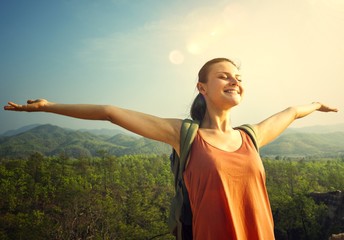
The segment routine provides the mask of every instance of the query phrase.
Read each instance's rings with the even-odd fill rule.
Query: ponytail
[[[200,122],[203,120],[206,110],[206,102],[203,95],[199,93],[194,100],[191,107],[190,114],[192,119]]]

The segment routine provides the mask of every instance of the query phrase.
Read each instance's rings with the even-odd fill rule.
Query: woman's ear
[[[197,84],[197,88],[200,94],[205,95],[206,93],[206,88],[203,83],[199,82]]]

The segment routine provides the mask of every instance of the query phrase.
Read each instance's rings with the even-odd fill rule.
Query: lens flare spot
[[[170,62],[177,65],[180,64],[182,64],[184,61],[184,55],[178,50],[174,50],[170,52],[169,57]]]

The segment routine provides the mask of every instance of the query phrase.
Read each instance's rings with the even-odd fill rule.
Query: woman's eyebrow
[[[232,75],[230,72],[222,71],[220,71],[216,73],[219,73],[224,74],[232,76]],[[239,74],[234,74],[236,75],[233,75],[235,77],[240,77],[243,75]]]

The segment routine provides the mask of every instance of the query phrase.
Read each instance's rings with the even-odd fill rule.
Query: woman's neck
[[[207,110],[201,124],[201,128],[217,130],[223,132],[227,132],[233,130],[231,123],[230,113],[229,109],[228,111],[214,112],[216,111],[209,111]]]

